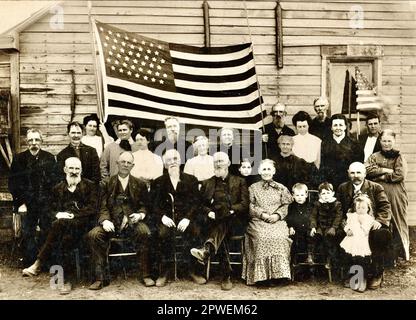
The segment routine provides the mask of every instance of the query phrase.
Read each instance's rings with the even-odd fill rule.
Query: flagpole
[[[96,86],[97,106],[97,110],[98,116],[101,121],[104,121],[104,111],[102,99],[102,80],[101,73],[99,69],[99,64],[97,61],[97,49],[95,41],[95,34],[94,30],[95,26],[95,19],[93,19],[91,15],[92,5],[92,1],[87,1],[88,9],[88,14],[90,29],[91,40],[91,44],[93,56],[93,61],[95,77]]]

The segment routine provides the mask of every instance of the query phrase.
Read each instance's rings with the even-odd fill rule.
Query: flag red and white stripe
[[[162,121],[168,116],[178,116],[182,123],[213,127],[232,127],[242,129],[259,129],[262,125],[262,112],[260,106],[262,99],[259,92],[251,43],[223,47],[203,48],[165,42],[122,30],[106,24],[95,22],[95,31],[100,55],[104,100],[104,116],[114,115]]]

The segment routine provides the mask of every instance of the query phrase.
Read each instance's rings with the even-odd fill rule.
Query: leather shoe
[[[231,290],[233,287],[232,281],[231,281],[230,277],[228,277],[224,279],[223,280],[221,283],[221,289],[227,291]]]
[[[156,287],[164,287],[166,285],[167,281],[167,275],[162,275],[164,276],[160,276],[156,281]]]
[[[204,248],[199,249],[197,248],[192,248],[190,251],[191,255],[195,257],[198,261],[200,263],[204,265],[206,264],[209,257],[209,251]]]
[[[155,285],[155,281],[149,277],[145,277],[144,279],[143,277],[143,280],[145,287],[150,287]]]
[[[374,290],[380,288],[381,285],[383,280],[383,274],[378,275],[380,276],[376,276],[371,279],[368,285],[368,288],[372,290]]]
[[[193,273],[191,273],[190,276],[194,283],[195,282],[197,284],[201,285],[206,284],[207,281],[206,280],[204,277],[197,275]]]
[[[98,280],[96,281],[87,288],[90,290],[100,290],[104,287],[110,284],[108,283],[110,282],[107,282]]]
[[[65,295],[70,293],[72,289],[72,284],[69,282],[65,282],[63,286],[59,288],[59,292],[61,295]]]
[[[25,276],[33,277],[34,276],[38,276],[40,272],[40,269],[34,265],[31,265],[31,266],[22,270],[22,275]]]

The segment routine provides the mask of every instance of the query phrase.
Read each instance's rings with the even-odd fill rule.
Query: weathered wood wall
[[[312,100],[321,94],[321,66],[320,45],[370,44],[383,46],[382,78],[383,90],[389,104],[389,114],[384,126],[392,128],[399,133],[398,142],[410,165],[410,170],[407,182],[410,198],[410,222],[416,225],[416,140],[412,138],[416,132],[416,93],[415,89],[416,79],[415,7],[408,1],[360,1],[350,0],[280,1],[283,12],[283,40],[284,68],[278,70],[275,59],[275,13],[276,1],[246,1],[261,90],[268,108],[279,99],[288,104],[290,116],[301,109],[313,113]],[[83,116],[96,110],[96,97],[90,29],[88,22],[88,10],[86,1],[66,1],[63,7],[64,17],[63,29],[52,29],[50,23],[54,18],[53,14],[47,15],[21,33],[20,42],[21,53],[20,58],[21,126],[23,135],[28,127],[37,126],[45,131],[47,149],[56,154],[66,144],[65,125],[70,116],[70,75],[64,70],[75,69],[77,119],[81,120]],[[92,13],[98,20],[132,31],[167,41],[203,46],[204,42],[204,26],[202,1],[184,0],[180,1],[92,1],[93,6]],[[211,46],[241,43],[250,40],[243,1],[224,1],[210,0]],[[350,23],[354,18],[353,6],[361,6],[364,16],[364,29],[352,29]]]

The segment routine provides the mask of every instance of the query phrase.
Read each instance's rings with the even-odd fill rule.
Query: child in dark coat
[[[316,239],[322,249],[322,253],[324,253],[327,258],[327,263],[336,266],[338,265],[339,249],[339,245],[343,235],[343,231],[341,227],[342,215],[342,207],[340,202],[334,197],[335,193],[332,184],[324,182],[318,186],[319,196],[319,200],[314,203],[311,215],[311,231],[310,235]]]
[[[291,251],[292,259],[296,258],[296,254],[308,252],[306,263],[313,264],[314,239],[310,235],[311,228],[310,227],[310,218],[312,207],[308,199],[308,187],[302,183],[297,183],[292,187],[292,191],[294,200],[289,206],[286,221],[289,228],[289,234],[293,241]]]

